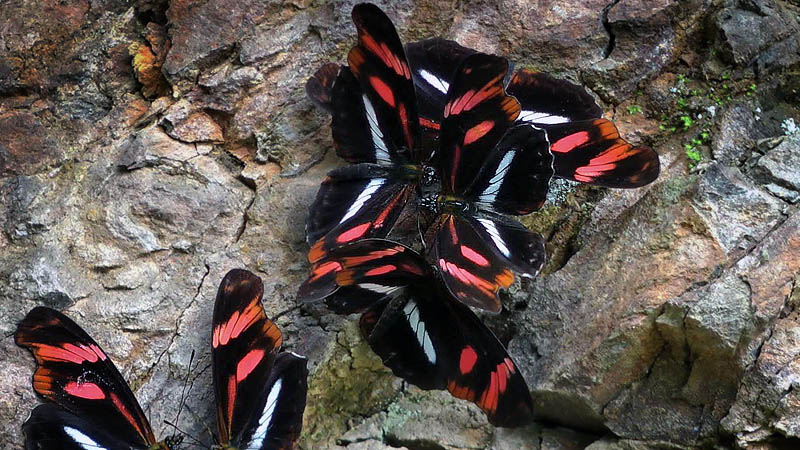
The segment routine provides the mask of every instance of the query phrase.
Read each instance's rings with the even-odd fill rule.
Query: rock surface
[[[37,401],[30,385],[32,357],[13,343],[15,324],[36,304],[65,310],[103,346],[132,386],[160,437],[176,432],[163,422],[175,420],[184,396],[178,427],[206,443],[215,417],[210,382],[210,319],[216,288],[228,269],[246,266],[265,280],[264,306],[283,330],[286,348],[308,356],[312,372],[301,448],[513,449],[794,448],[800,446],[800,286],[800,179],[800,139],[787,120],[800,121],[798,3],[779,0],[415,2],[381,2],[406,41],[439,34],[587,85],[626,137],[655,147],[661,155],[662,176],[649,187],[623,192],[556,182],[547,207],[523,220],[547,237],[550,259],[542,277],[513,287],[505,297],[505,312],[484,318],[508,346],[530,385],[541,422],[517,430],[493,429],[475,406],[440,392],[422,392],[395,379],[360,338],[355,321],[312,306],[293,310],[295,290],[308,271],[303,231],[306,212],[325,173],[342,163],[333,155],[328,116],[311,105],[302,86],[317,66],[330,60],[342,61],[354,40],[350,1],[312,1],[65,0],[20,1],[0,9],[0,320],[0,380],[0,447],[20,448],[22,423]]]

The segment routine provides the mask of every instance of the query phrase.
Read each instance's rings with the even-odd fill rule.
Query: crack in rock
[[[607,59],[615,48],[616,44],[616,36],[612,29],[609,21],[608,16],[612,8],[619,3],[620,0],[614,0],[602,9],[601,22],[603,27],[607,34],[609,39],[603,53],[603,59]]]

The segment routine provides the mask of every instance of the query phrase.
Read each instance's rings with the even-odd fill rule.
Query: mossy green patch
[[[372,351],[360,335],[357,322],[349,321],[332,342],[322,363],[316,369],[309,380],[308,397],[301,440],[305,448],[314,448],[330,442],[341,435],[351,427],[350,421],[354,417],[371,415],[387,406],[398,393],[397,380]]]

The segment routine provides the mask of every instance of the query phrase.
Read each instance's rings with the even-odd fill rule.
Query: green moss
[[[349,321],[337,335],[322,362],[316,369],[309,380],[308,397],[301,440],[304,448],[316,448],[340,436],[350,428],[352,417],[372,415],[387,406],[397,395],[397,380],[372,351],[362,338],[356,321]]]
[[[640,114],[642,113],[642,108],[638,105],[631,105],[627,107],[627,111],[629,115]]]

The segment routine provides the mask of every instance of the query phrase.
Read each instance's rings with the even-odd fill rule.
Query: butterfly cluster
[[[632,145],[621,138],[613,123],[601,117],[602,111],[584,88],[526,68],[511,72],[507,59],[479,52],[436,37],[403,45],[390,19],[374,4],[358,4],[352,14],[359,41],[348,53],[347,65],[327,63],[307,81],[306,90],[313,102],[330,112],[332,134],[337,154],[351,164],[329,172],[310,209],[306,231],[312,272],[297,294],[304,301],[324,300],[328,308],[340,314],[361,313],[360,327],[370,346],[396,375],[424,389],[446,389],[453,395],[476,403],[495,426],[518,426],[532,420],[532,401],[525,380],[501,343],[469,307],[498,313],[503,307],[497,292],[512,285],[516,277],[534,277],[545,262],[544,239],[510,217],[532,213],[543,206],[553,176],[606,187],[633,188],[651,183],[659,174],[659,156],[650,148]],[[422,228],[424,256],[405,245],[385,239],[402,217],[416,215]]]
[[[15,336],[16,343],[32,352],[37,364],[33,379],[34,390],[49,402],[37,406],[23,426],[26,449],[61,449],[78,450],[101,449],[175,449],[183,441],[180,435],[157,440],[141,407],[123,377],[104,351],[86,332],[64,314],[46,307],[36,307],[28,313],[18,326]],[[281,352],[282,333],[267,316],[261,304],[263,285],[261,279],[248,271],[236,269],[229,272],[221,281],[214,308],[212,328],[212,366],[217,415],[216,449],[293,449],[299,436],[306,400],[308,371],[305,358],[289,352]]]

